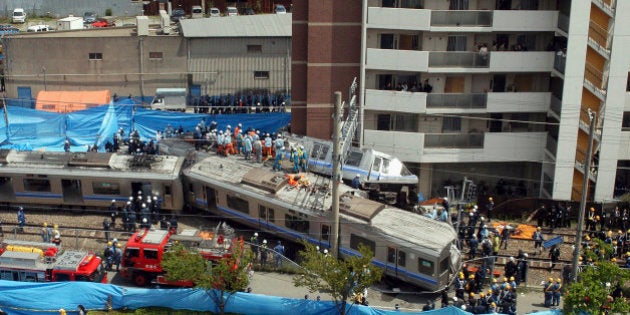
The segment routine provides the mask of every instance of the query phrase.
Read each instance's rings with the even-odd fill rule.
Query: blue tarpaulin
[[[267,132],[274,132],[290,123],[290,113],[230,114],[226,115],[191,114],[177,112],[155,111],[133,105],[133,99],[123,99],[113,104],[96,107],[81,111],[63,114],[41,111],[8,105],[6,111],[8,127],[4,118],[0,120],[0,148],[5,149],[63,151],[63,144],[67,136],[70,141],[72,151],[85,151],[88,146],[98,145],[99,151],[103,151],[106,143],[112,141],[113,134],[120,128],[124,130],[127,137],[133,129],[137,129],[143,142],[155,138],[157,129],[163,131],[169,123],[176,129],[181,126],[185,131],[192,131],[203,118],[208,126],[212,120],[217,122],[219,128],[223,129],[228,125],[235,127],[238,123],[242,123],[244,129],[251,128]]]
[[[77,309],[77,305],[81,304],[89,310],[105,310],[109,299],[113,309],[135,309],[149,307],[164,307],[175,309],[202,311],[217,311],[216,305],[205,291],[197,289],[150,289],[128,288],[113,285],[84,282],[30,283],[8,281],[0,280],[0,308],[8,314],[29,315],[33,314],[47,315],[58,314],[60,308],[73,311]],[[228,301],[225,311],[229,313],[259,315],[275,314],[292,315],[338,314],[336,307],[332,301],[320,301],[279,297],[239,292]],[[361,315],[388,315],[401,314],[397,311],[384,310],[358,305],[349,306],[348,314]],[[455,307],[451,307],[424,312],[405,312],[405,314],[455,315],[463,315],[472,314]],[[561,315],[561,311],[554,310],[535,313],[539,315]]]

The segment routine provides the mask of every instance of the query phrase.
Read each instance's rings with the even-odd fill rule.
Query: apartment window
[[[262,53],[262,45],[247,45],[247,52],[250,53]]]
[[[378,114],[377,117],[377,130],[398,131],[406,131],[413,132],[417,131],[417,122],[416,115],[410,114]]]
[[[269,71],[254,71],[254,79],[269,79]]]
[[[102,53],[89,53],[88,57],[90,61],[91,60],[102,60],[103,58],[103,57]]]
[[[152,60],[162,60],[163,58],[163,52],[149,52],[149,59]]]
[[[457,117],[444,117],[442,121],[442,131],[445,132],[450,132],[457,131],[457,132],[461,131],[461,118]]]

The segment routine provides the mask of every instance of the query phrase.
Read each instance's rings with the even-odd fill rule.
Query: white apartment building
[[[443,194],[445,185],[458,183],[465,177],[473,180],[489,195],[523,196],[549,198],[560,200],[579,200],[583,192],[584,166],[589,136],[589,109],[596,114],[592,165],[587,177],[590,181],[589,199],[604,202],[628,192],[630,183],[630,99],[628,75],[630,68],[630,1],[597,0],[363,0],[361,73],[362,125],[361,144],[393,154],[405,161],[420,178],[419,191],[427,195]],[[432,88],[430,92],[414,88],[414,82],[420,85],[426,81]]]

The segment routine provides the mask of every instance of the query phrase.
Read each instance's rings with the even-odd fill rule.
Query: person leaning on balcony
[[[479,55],[483,60],[487,60],[488,58],[489,52],[487,44],[486,45],[485,43],[481,45],[479,49]]]

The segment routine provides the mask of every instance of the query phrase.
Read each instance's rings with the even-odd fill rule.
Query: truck
[[[176,234],[174,230],[166,230],[144,229],[136,232],[130,237],[123,250],[121,270],[122,277],[131,281],[136,285],[142,287],[154,283],[158,284],[185,287],[193,287],[192,281],[186,281],[170,282],[165,279],[161,263],[164,255],[176,241],[188,248],[198,251],[205,259],[215,261],[229,257],[232,242],[230,236],[234,231],[223,227],[227,226],[220,223],[214,231],[208,231],[193,229],[184,229],[180,234]],[[220,229],[227,232],[219,234]]]
[[[56,26],[56,30],[75,30],[82,29],[84,28],[83,19],[80,17],[71,16],[57,20]]]
[[[107,275],[102,266],[100,257],[91,252],[74,250],[63,250],[52,243],[46,243],[4,239],[0,248],[0,280],[40,282],[83,281],[101,283],[107,283]]]
[[[187,106],[186,100],[188,92],[186,88],[157,88],[156,91],[155,96],[152,101],[150,107],[151,109],[156,110],[181,111],[184,112]]]

